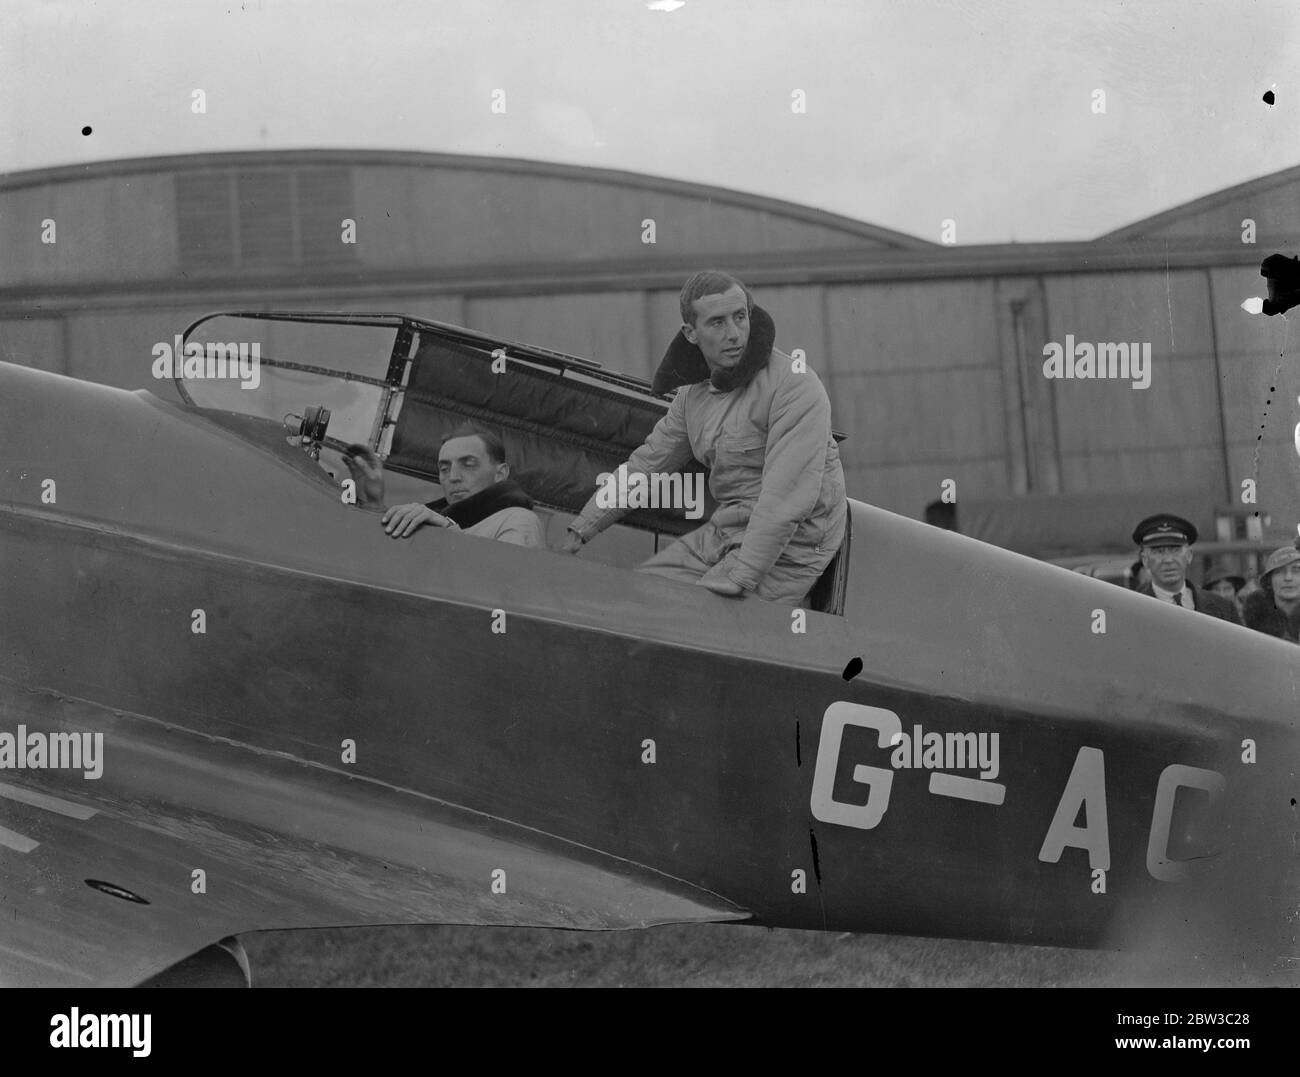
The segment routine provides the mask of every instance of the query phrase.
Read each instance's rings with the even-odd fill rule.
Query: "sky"
[[[688,0],[672,11],[652,10],[648,0],[235,0],[0,0],[0,172],[102,160],[204,151],[295,148],[394,149],[509,157],[617,169],[726,187],[816,207],[939,242],[947,219],[959,244],[1088,239],[1214,191],[1300,163],[1300,3],[1245,0],[965,0],[892,2]],[[205,112],[194,112],[194,90],[203,90]]]

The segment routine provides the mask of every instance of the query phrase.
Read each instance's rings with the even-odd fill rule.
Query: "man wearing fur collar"
[[[364,445],[351,445],[344,459],[355,481],[360,505],[378,505],[385,511],[380,522],[392,538],[407,538],[424,525],[463,531],[467,534],[530,547],[544,547],[544,528],[533,510],[533,500],[510,477],[503,444],[493,432],[464,425],[443,439],[438,452],[439,480],[446,497],[426,504],[414,503],[386,507],[383,467],[377,456]]]
[[[725,273],[709,270],[694,274],[682,288],[680,303],[683,324],[660,365],[653,387],[660,394],[681,386],[664,417],[626,463],[628,473],[655,474],[680,470],[693,456],[710,468],[709,488],[718,506],[710,520],[639,566],[639,570],[700,584],[726,596],[752,595],[797,607],[834,556],[845,535],[847,505],[843,472],[832,433],[829,399],[815,372],[774,347],[775,326],[742,283]],[[627,512],[627,507],[601,507],[596,494],[570,524],[565,551],[572,553]]]

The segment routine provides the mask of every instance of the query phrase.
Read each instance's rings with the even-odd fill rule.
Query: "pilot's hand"
[[[735,597],[745,594],[744,588],[725,576],[711,578],[707,574],[696,581],[698,585],[703,585],[715,593],[726,596]]]
[[[730,555],[714,566],[695,582],[699,585],[704,586],[716,593],[724,596],[737,597],[745,594],[745,589],[731,579],[728,573],[728,569],[733,560],[733,555]]]
[[[425,505],[417,502],[389,508],[382,517],[381,522],[386,533],[395,538],[410,537],[419,527],[429,524],[447,528],[451,522],[445,517],[430,509]]]
[[[576,554],[582,547],[585,544],[581,537],[573,530],[567,530],[565,541],[561,548],[560,552],[568,554]]]
[[[349,446],[343,457],[356,486],[358,504],[382,504],[385,491],[383,467],[378,457],[369,449],[362,445],[357,444]]]

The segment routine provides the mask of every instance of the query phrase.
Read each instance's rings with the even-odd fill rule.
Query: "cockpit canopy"
[[[467,422],[490,430],[502,439],[513,478],[543,507],[575,514],[597,488],[598,474],[615,471],[666,412],[667,404],[638,379],[607,371],[597,363],[522,344],[501,341],[463,328],[398,315],[294,312],[234,312],[207,316],[188,328],[174,377],[182,398],[194,406],[283,422],[289,434],[304,435],[317,448],[337,453],[353,443],[365,444],[383,458],[387,469],[437,483],[437,452],[442,439]],[[697,525],[679,509],[637,509],[624,520],[629,525],[678,535]]]

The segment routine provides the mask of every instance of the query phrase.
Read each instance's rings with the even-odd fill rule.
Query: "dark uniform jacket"
[[[1276,604],[1272,596],[1263,590],[1250,593],[1243,602],[1243,615],[1246,627],[1293,642],[1300,642],[1300,609],[1290,619]]]
[[[1215,593],[1199,589],[1188,582],[1188,587],[1192,594],[1196,611],[1239,625],[1242,623],[1235,604]],[[1136,592],[1151,597],[1156,597],[1149,582]]]

